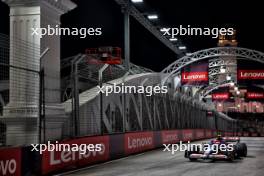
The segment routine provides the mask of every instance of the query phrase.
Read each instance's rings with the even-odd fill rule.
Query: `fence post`
[[[46,48],[42,53],[40,56],[40,60],[39,69],[40,67],[39,74],[39,143],[45,143],[46,141],[46,126],[45,109],[45,77],[44,68],[42,66],[42,60],[45,55],[49,52],[50,48]],[[42,131],[43,130],[43,142],[42,139]],[[43,125],[43,129],[42,129],[42,125]]]
[[[104,132],[103,131],[103,96],[101,90],[100,92],[100,96],[99,94],[100,98],[100,126],[101,134],[102,136]],[[98,75],[99,87],[102,88],[103,82],[103,73],[105,69],[109,66],[108,64],[104,64],[102,68],[99,69]]]
[[[126,114],[127,116],[126,109],[126,97],[125,93],[122,93],[122,97],[123,107],[123,115],[122,113],[123,119],[123,131],[125,134],[126,130],[127,118]],[[130,73],[128,70],[122,78],[122,83],[126,84],[125,83],[125,80],[126,78]]]
[[[72,74],[71,72],[72,78],[73,90],[72,96],[73,94],[72,103],[72,110],[73,120],[73,124],[72,128],[74,129],[74,136],[78,136],[80,133],[79,113],[79,88],[78,83],[79,79],[78,74],[78,65],[83,58],[84,60],[85,55],[78,54],[73,60],[71,64],[71,68]]]

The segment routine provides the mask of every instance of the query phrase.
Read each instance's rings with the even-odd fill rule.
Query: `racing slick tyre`
[[[244,157],[248,156],[247,155],[247,145],[244,143],[240,143],[243,149],[242,152],[241,156]]]
[[[242,144],[243,143],[238,143],[235,145],[237,157],[242,157],[243,156],[244,148]]]

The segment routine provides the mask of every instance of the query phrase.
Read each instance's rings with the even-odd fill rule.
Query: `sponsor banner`
[[[257,137],[259,135],[256,133],[252,133],[251,136],[253,137]]]
[[[237,136],[241,137],[243,135],[241,134],[243,133],[239,132],[238,131]]]
[[[209,80],[208,73],[208,61],[199,61],[201,62],[196,62],[183,68],[181,71],[181,84],[184,85],[208,85]]]
[[[244,131],[243,136],[248,137],[249,135],[249,133],[248,132],[245,132]]]
[[[95,136],[93,137],[89,137],[77,139],[72,140],[63,142],[60,144],[79,144],[77,145],[86,144],[101,144],[101,147],[102,146],[100,151],[87,151],[86,153],[82,154],[80,152],[64,151],[45,151],[42,155],[42,174],[46,174],[51,172],[69,168],[82,166],[95,163],[97,162],[104,161],[108,160],[109,156],[109,136]]]
[[[226,136],[231,137],[233,136],[233,133],[231,132],[226,132]]]
[[[182,140],[183,142],[192,141],[194,139],[194,135],[193,130],[188,129],[186,130],[182,130]]]
[[[215,100],[225,100],[229,99],[230,96],[228,92],[224,93],[213,93],[212,95],[212,99]]]
[[[237,78],[238,84],[245,85],[250,85],[249,87],[253,86],[251,85],[254,84],[263,84],[264,82],[264,65],[261,63],[255,61],[243,60],[237,60]]]
[[[153,132],[141,132],[137,133],[127,133],[124,135],[125,139],[124,147],[126,155],[134,153],[137,153],[151,149],[152,149],[156,146],[154,146],[154,141]]]
[[[212,138],[212,130],[207,130],[209,129],[205,130],[205,134],[206,138]]]
[[[3,148],[5,149],[0,149],[0,175],[3,176],[18,176],[22,175],[21,172],[21,148]]]
[[[205,138],[205,130],[203,129],[196,129],[194,130],[195,132],[195,138],[196,140]]]
[[[165,130],[167,131],[162,131],[161,134],[162,140],[162,144],[169,144],[178,143],[180,141],[179,130],[167,130],[169,131]]]
[[[213,130],[213,137],[216,136],[217,136],[218,132],[217,130]]]
[[[238,80],[263,80],[264,78],[264,70],[238,70]]]
[[[264,99],[264,92],[247,92],[246,94],[246,98],[249,99]]]
[[[182,79],[181,80],[182,84],[194,82],[201,82],[208,81],[208,72],[182,72],[181,77]]]

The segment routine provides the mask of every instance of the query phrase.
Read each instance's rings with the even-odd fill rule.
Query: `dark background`
[[[185,0],[181,1],[171,0],[144,0],[144,3],[135,6],[143,13],[158,13],[159,19],[153,23],[160,27],[179,27],[179,25],[190,25],[193,27],[233,27],[237,30],[239,46],[257,50],[264,52],[264,45],[261,43],[264,41],[263,13],[264,13],[262,3],[260,0],[243,1],[239,0],[223,0],[219,1],[205,0]],[[102,27],[103,36],[89,36],[85,39],[79,39],[78,37],[62,36],[62,58],[68,57],[84,51],[87,47],[110,46],[118,46],[123,48],[123,16],[120,7],[116,4],[114,0],[73,0],[78,6],[76,9],[62,16],[62,27]],[[131,18],[131,61],[136,64],[150,68],[156,71],[160,71],[168,65],[177,59],[177,56],[160,42],[151,34],[146,30],[141,25]],[[189,51],[193,52],[201,49],[213,47],[217,46],[217,39],[213,39],[209,36],[186,36],[181,38]],[[1,22],[0,33],[8,34],[9,28],[9,7],[0,0],[0,10]]]

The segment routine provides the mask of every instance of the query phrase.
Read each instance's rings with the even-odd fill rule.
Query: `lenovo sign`
[[[179,142],[179,131],[175,130],[170,130],[168,131],[163,131],[161,132],[162,138],[162,144],[170,144]]]
[[[255,80],[264,79],[264,70],[238,70],[238,79],[241,80]]]
[[[182,130],[182,141],[185,142],[190,141],[194,139],[193,134],[193,130],[187,130],[189,129],[185,130]]]
[[[9,149],[1,149],[0,152],[0,175],[3,176],[20,176],[21,174],[21,149],[19,148],[11,148]]]
[[[261,92],[257,93],[259,92],[247,92],[247,94],[246,94],[248,99],[264,99],[264,93],[259,93]]]
[[[215,100],[225,100],[229,99],[229,93],[213,93],[212,95],[212,99]]]
[[[129,133],[125,134],[125,154],[137,153],[143,151],[154,148],[153,133],[154,132],[142,132],[140,133]]]
[[[182,84],[183,83],[193,82],[208,81],[208,72],[182,72],[181,77]]]
[[[45,151],[42,155],[42,174],[45,174],[62,169],[66,169],[66,168],[75,166],[77,167],[95,163],[100,161],[104,161],[108,160],[109,156],[109,136],[100,136],[96,137],[91,137],[76,139],[65,142],[63,143],[72,144],[79,144],[77,145],[85,144],[89,145],[90,144],[100,144],[101,146],[101,150],[99,151],[88,151],[84,153],[82,153],[79,151]]]

